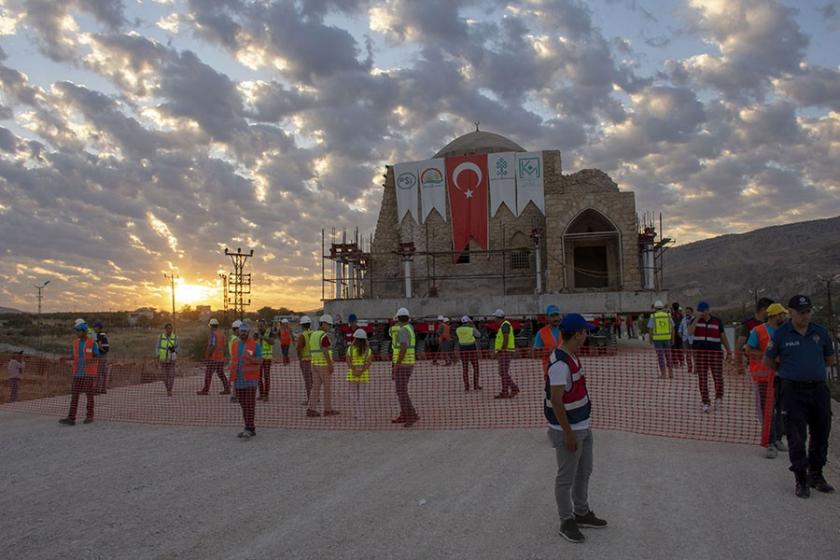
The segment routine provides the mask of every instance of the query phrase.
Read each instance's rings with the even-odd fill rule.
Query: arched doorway
[[[567,286],[572,289],[604,289],[621,290],[621,239],[619,230],[608,217],[596,210],[589,208],[580,212],[568,225],[563,235],[564,260]]]

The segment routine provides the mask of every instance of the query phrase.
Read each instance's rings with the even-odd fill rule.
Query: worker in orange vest
[[[87,413],[84,421],[85,425],[93,422],[94,412],[94,396],[98,372],[98,362],[99,350],[94,338],[88,335],[88,327],[85,321],[78,318],[73,326],[78,338],[73,342],[73,351],[71,397],[70,409],[67,417],[59,420],[60,424],[74,426],[80,393],[84,392],[86,396]]]
[[[534,355],[541,357],[543,366],[544,376],[547,376],[550,355],[555,349],[559,348],[563,341],[560,327],[561,317],[560,310],[558,306],[552,304],[547,306],[546,311],[549,321],[549,323],[542,327],[536,334],[533,347]]]
[[[225,347],[224,335],[219,327],[219,321],[215,318],[211,318],[208,325],[210,330],[208,336],[207,346],[205,350],[206,368],[203,388],[196,393],[199,395],[208,395],[213,375],[215,373],[223,383],[223,389],[219,394],[231,394],[230,385],[224,373]]]
[[[253,337],[249,337],[249,325],[243,322],[239,328],[239,340],[232,343],[231,348],[231,382],[235,389],[238,401],[242,409],[244,422],[244,430],[238,434],[238,437],[246,440],[255,436],[255,408],[257,387],[260,379],[260,370],[262,363],[262,346]]]
[[[451,331],[450,320],[448,317],[438,316],[437,336],[438,336],[439,351],[442,356],[444,362],[443,365],[448,366],[454,364],[453,353],[453,339]]]
[[[749,367],[756,394],[756,409],[759,422],[762,426],[762,445],[767,445],[766,458],[775,458],[780,450],[784,452],[787,448],[781,440],[782,435],[782,427],[777,404],[779,400],[778,395],[779,386],[778,379],[774,374],[763,362],[763,357],[776,329],[783,325],[787,311],[780,303],[772,303],[766,309],[766,321],[753,328],[750,333],[744,348],[749,358]]]
[[[282,318],[280,322],[278,333],[283,359],[283,364],[290,364],[290,347],[293,341],[293,334],[290,327],[288,319]]]

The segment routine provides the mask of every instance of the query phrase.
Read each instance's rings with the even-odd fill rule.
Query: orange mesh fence
[[[772,393],[762,399],[749,375],[737,374],[734,366],[723,362],[721,352],[676,353],[672,378],[662,378],[655,350],[606,347],[580,355],[592,404],[592,428],[663,436],[748,444],[762,444],[762,418],[766,427],[772,419],[765,403],[774,401]],[[518,390],[512,398],[495,398],[501,391],[500,362],[487,352],[471,362],[466,379],[457,354],[433,362],[428,355],[420,355],[410,374],[407,391],[419,419],[412,429],[534,428],[547,426],[543,411],[545,377],[541,360],[527,351],[517,351],[510,360],[509,373]],[[85,418],[87,393],[103,388],[106,392],[93,395],[95,420],[201,426],[243,426],[243,408],[223,392],[223,383],[217,374],[220,364],[180,361],[175,365],[171,396],[167,393],[165,374],[154,360],[109,360],[99,370],[107,373],[107,387],[99,386],[97,380],[79,389],[78,420]],[[327,376],[331,402],[326,407],[323,389],[316,402],[307,403],[307,389],[299,361],[271,363],[269,399],[256,401],[255,428],[342,430],[386,430],[403,428],[391,421],[401,413],[390,361],[373,361],[368,383],[348,381],[346,364],[337,360],[332,375]],[[70,360],[27,357],[26,369],[18,388],[18,402],[9,403],[9,390],[2,395],[2,410],[67,417],[71,396],[72,380]],[[707,379],[710,409],[704,413],[700,387],[703,376]],[[209,394],[196,394],[203,388],[209,364],[212,376]],[[708,366],[706,377],[697,373],[697,364]],[[9,356],[0,356],[0,367],[4,368]],[[229,377],[229,364],[223,364],[223,376]],[[309,408],[316,410],[321,416],[307,416]],[[338,415],[322,415],[331,408]],[[473,366],[478,365],[477,385]],[[445,365],[453,356],[456,362]]]

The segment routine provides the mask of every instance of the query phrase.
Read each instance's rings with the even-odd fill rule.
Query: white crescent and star
[[[472,198],[474,192],[471,188],[463,192],[458,183],[459,175],[465,171],[471,171],[475,173],[477,177],[477,185],[481,183],[483,175],[480,167],[474,163],[470,162],[462,162],[453,170],[452,177],[453,183],[456,189],[465,194],[465,198]]]

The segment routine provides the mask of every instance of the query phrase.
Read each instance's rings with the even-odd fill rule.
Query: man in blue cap
[[[85,425],[94,421],[94,396],[96,389],[96,380],[98,373],[98,362],[99,350],[93,337],[88,335],[88,325],[83,319],[76,319],[74,327],[77,337],[73,344],[71,399],[68,416],[59,420],[59,424],[73,426],[75,422],[79,398],[83,391],[86,395],[86,412]]]
[[[787,434],[791,469],[795,476],[795,496],[808,499],[811,487],[823,493],[832,493],[834,489],[823,476],[823,468],[826,464],[831,424],[831,397],[826,381],[826,368],[834,365],[835,355],[830,335],[826,329],[812,321],[813,307],[810,299],[804,295],[795,295],[789,302],[790,321],[776,329],[765,353],[764,364],[776,371],[781,381],[781,413]]]
[[[715,408],[719,408],[722,404],[724,391],[723,364],[726,354],[722,353],[722,346],[731,359],[732,353],[725,335],[723,322],[711,314],[709,304],[703,300],[697,304],[698,315],[694,322],[689,326],[689,334],[693,339],[692,349],[695,360],[695,372],[698,376],[699,389],[703,406],[703,412],[708,414],[712,407],[708,390],[708,374],[712,374],[715,392]]]
[[[555,483],[555,494],[561,525],[560,534],[571,542],[580,543],[586,540],[579,527],[603,528],[607,525],[606,521],[597,517],[588,505],[588,485],[593,466],[593,438],[590,428],[591,406],[582,365],[576,353],[585,343],[589,332],[597,328],[578,314],[566,314],[560,325],[563,341],[559,348],[552,351],[547,377],[545,381],[544,414],[548,422],[548,437],[555,449],[558,468]]]

